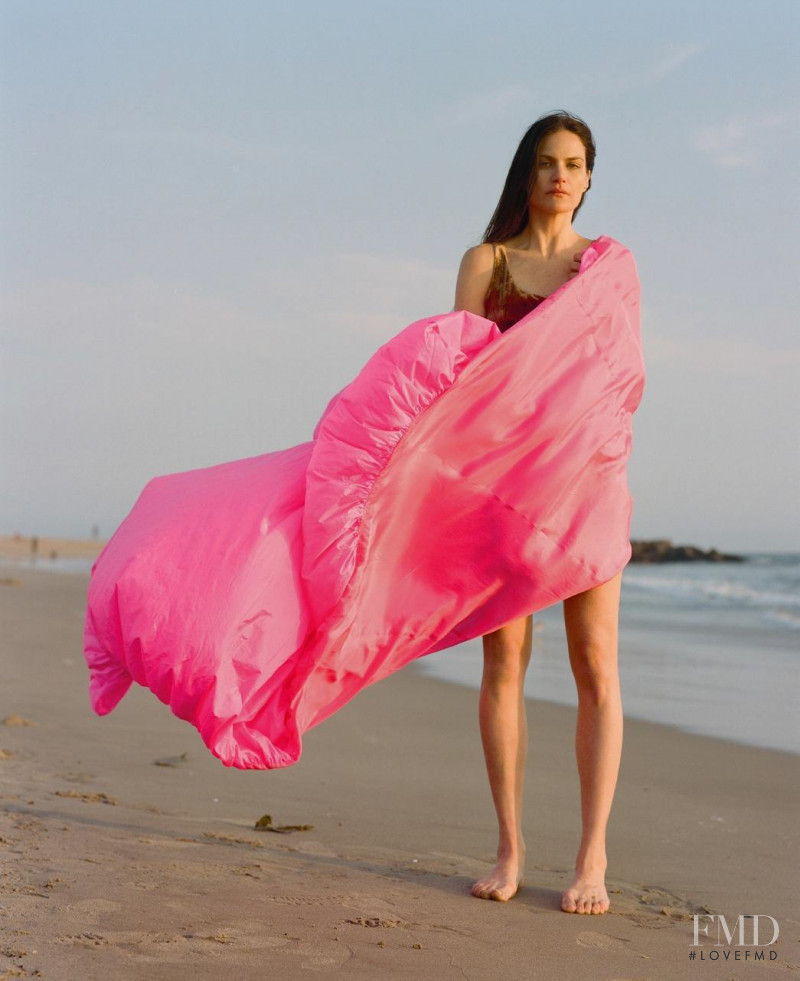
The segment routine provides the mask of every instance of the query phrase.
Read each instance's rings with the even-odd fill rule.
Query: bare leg
[[[618,666],[618,614],[622,571],[606,583],[565,600],[563,605],[570,661],[578,692],[578,713],[575,744],[581,791],[582,836],[575,864],[575,877],[569,888],[562,893],[561,908],[567,912],[600,914],[608,911],[610,904],[605,885],[606,857],[606,830],[620,765],[622,743],[623,721]]]
[[[527,721],[523,687],[532,647],[532,619],[530,615],[509,623],[484,637],[484,668],[479,704],[480,729],[490,786],[499,824],[499,839],[496,864],[489,874],[472,885],[472,894],[479,898],[507,901],[516,893],[524,875],[525,847],[522,831],[522,797],[527,746]]]

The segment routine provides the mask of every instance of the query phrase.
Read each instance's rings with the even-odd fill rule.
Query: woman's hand
[[[579,272],[581,259],[586,250],[584,249],[574,254],[573,259],[568,278],[571,279]]]

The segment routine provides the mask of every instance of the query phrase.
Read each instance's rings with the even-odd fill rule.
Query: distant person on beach
[[[541,117],[525,133],[514,156],[499,202],[480,244],[467,250],[462,260],[456,286],[455,308],[492,319],[502,331],[507,330],[579,271],[581,256],[592,241],[573,230],[573,222],[591,185],[596,145],[585,122],[562,111]],[[561,896],[561,908],[567,912],[601,914],[610,908],[605,884],[606,858],[605,836],[621,758],[622,712],[618,665],[618,613],[622,570],[613,579],[563,601],[569,657],[578,693],[576,751],[581,790],[582,832],[573,881]],[[484,663],[479,705],[480,728],[490,786],[499,824],[497,863],[489,874],[472,885],[473,896],[504,901],[512,899],[523,881],[526,851],[522,831],[523,783],[527,744],[527,723],[523,687],[532,647],[532,614],[506,624],[483,638]]]

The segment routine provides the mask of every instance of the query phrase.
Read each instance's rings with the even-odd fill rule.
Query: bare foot
[[[477,881],[471,889],[471,894],[477,898],[501,901],[508,901],[516,894],[519,888],[523,883],[525,860],[525,844],[521,842],[517,854],[499,860],[488,875]]]
[[[561,908],[564,912],[591,914],[599,914],[606,913],[611,905],[604,882],[605,867],[594,870],[586,870],[582,872],[577,872],[573,881],[569,888],[562,893]]]

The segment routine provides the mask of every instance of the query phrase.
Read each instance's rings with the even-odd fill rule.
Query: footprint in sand
[[[67,935],[63,935],[56,938],[56,942],[65,943],[87,947],[104,946],[108,944],[109,940],[102,935],[94,933],[90,931],[85,931],[80,934]]]
[[[674,923],[691,920],[694,913],[713,912],[704,905],[696,904],[686,897],[674,894],[662,888],[635,883],[618,884],[608,891],[612,899],[612,912],[630,919],[638,926],[653,929],[667,927]]]
[[[63,772],[57,772],[53,774],[54,777],[65,780],[69,782],[86,784],[95,779],[95,775],[81,771],[67,771]]]
[[[339,942],[317,938],[310,940],[288,935],[280,936],[265,935],[263,923],[239,922],[234,925],[220,925],[214,933],[188,932],[182,934],[181,939],[200,952],[207,952],[220,944],[228,944],[252,951],[263,951],[272,955],[284,955],[288,958],[301,958],[299,965],[301,970],[324,972],[323,977],[330,977],[332,971],[346,963],[352,955],[348,947]]]
[[[403,921],[398,919],[389,919],[378,917],[366,917],[361,916],[350,919],[343,920],[344,923],[368,927],[396,928],[400,927],[405,928],[411,928],[412,924]]]
[[[263,936],[263,925],[258,931],[250,930],[243,928],[225,928],[226,938],[249,949],[262,949],[290,957],[301,957],[299,966],[301,970],[325,972],[323,977],[330,977],[333,970],[345,964],[352,956],[350,950],[340,942],[316,938],[310,941],[299,937],[283,936]]]
[[[45,823],[34,815],[24,812],[11,815],[11,819],[13,823],[15,830],[29,833],[30,834],[40,836],[47,833],[48,829]]]
[[[118,912],[122,907],[122,903],[117,901],[110,900],[98,897],[83,900],[70,904],[66,910],[79,912],[86,923],[92,923],[96,922],[100,915],[109,913]]]
[[[20,872],[11,868],[7,868],[3,870],[3,874],[0,878],[0,893],[11,892],[18,892],[22,877]]]
[[[78,798],[86,802],[99,802],[111,805],[117,805],[117,800],[101,792],[94,792],[90,793],[74,791],[59,791],[57,790],[52,792],[57,796]]]
[[[326,971],[326,977],[330,977],[330,970],[343,966],[352,956],[348,948],[343,948],[342,944],[328,941],[322,943],[301,941],[285,952],[303,957],[300,966],[302,970],[317,971]]]
[[[326,896],[298,895],[292,896],[271,895],[263,897],[264,901],[275,904],[293,906],[325,906],[330,905],[349,906],[348,897],[344,896]]]

